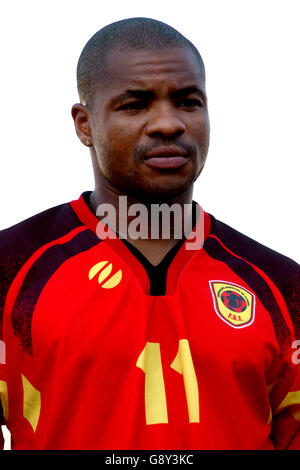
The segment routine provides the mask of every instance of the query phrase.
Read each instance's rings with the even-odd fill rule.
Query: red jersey
[[[196,250],[186,249],[187,239],[178,244],[156,268],[127,242],[118,238],[101,240],[96,234],[99,221],[88,206],[88,191],[77,200],[48,210],[1,232],[0,237],[0,305],[2,358],[0,366],[0,386],[4,422],[12,434],[12,449],[300,449],[300,382],[296,338],[300,338],[299,309],[300,270],[297,263],[261,245],[205,213],[204,244]]]

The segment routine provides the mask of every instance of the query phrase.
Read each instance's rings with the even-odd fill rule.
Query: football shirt
[[[202,211],[192,233],[203,231],[203,244],[196,249],[187,249],[188,240],[183,239],[170,251],[158,266],[154,267],[127,241],[119,238],[100,240],[97,234],[98,220],[89,207],[89,191],[78,199],[42,212],[0,233],[0,296],[1,338],[6,349],[5,364],[0,364],[0,386],[4,421],[12,433],[12,449],[300,449],[300,386],[295,341],[299,335],[299,266],[293,261],[263,246]]]

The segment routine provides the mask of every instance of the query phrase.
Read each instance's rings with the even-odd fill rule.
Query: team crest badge
[[[253,323],[255,314],[255,296],[245,288],[235,284],[223,281],[209,281],[211,291],[215,310],[218,316],[226,323],[235,328],[241,328],[249,326]]]

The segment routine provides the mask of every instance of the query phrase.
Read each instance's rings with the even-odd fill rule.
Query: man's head
[[[166,200],[178,196],[189,189],[202,170],[207,154],[209,139],[209,122],[207,108],[205,86],[205,70],[201,57],[194,45],[173,28],[161,22],[145,18],[134,18],[114,23],[97,32],[89,41],[83,50],[79,59],[77,71],[78,90],[81,103],[73,106],[72,112],[78,137],[86,145],[90,142],[95,173],[101,174],[117,191],[144,200]]]

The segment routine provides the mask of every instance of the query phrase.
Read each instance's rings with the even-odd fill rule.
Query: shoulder
[[[10,227],[0,231],[0,259],[6,258],[12,254],[23,253],[30,254],[43,245],[62,236],[80,224],[80,222],[70,207],[69,203],[65,203],[46,210],[22,221]]]
[[[298,263],[286,256],[273,250],[222,222],[210,215],[211,221],[211,234],[217,238],[230,250],[235,254],[265,271],[271,278],[278,279],[282,278],[285,272],[285,276],[289,272],[294,274],[300,276],[300,266]]]
[[[68,203],[64,203],[44,211],[1,231],[0,232],[0,339],[1,337],[1,330],[3,309],[6,296],[10,286],[16,276],[22,267],[33,254],[41,247],[65,235],[75,228],[82,225]]]
[[[228,256],[232,255],[241,259],[264,272],[265,274],[279,290],[284,299],[297,330],[300,335],[300,265],[295,261],[284,255],[273,250],[222,222],[210,215],[211,221],[211,231],[207,241],[211,245],[208,249],[214,250],[213,244],[224,247],[228,251]]]

